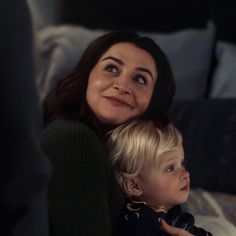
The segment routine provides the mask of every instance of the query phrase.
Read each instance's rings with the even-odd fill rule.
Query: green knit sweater
[[[114,234],[114,231],[117,232],[115,226],[118,222],[120,210],[123,204],[123,197],[121,192],[115,179],[114,174],[104,148],[99,139],[93,131],[84,124],[77,122],[66,122],[61,120],[57,120],[52,123],[43,131],[42,138],[42,146],[45,153],[51,161],[53,170],[53,174],[50,181],[49,194],[49,213],[51,229],[51,235],[62,236],[75,236],[96,235],[106,236]]]

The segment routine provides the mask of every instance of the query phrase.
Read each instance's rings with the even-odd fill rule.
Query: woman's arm
[[[110,206],[116,207],[116,203],[110,199],[110,192],[112,187],[110,184],[113,177],[111,167],[102,144],[94,132],[84,125],[77,122],[65,122],[58,120],[47,127],[43,133],[42,145],[46,155],[51,159],[53,170],[53,175],[51,179],[49,190],[49,212],[51,223],[51,229],[56,236],[61,235],[80,236],[87,235],[99,235],[106,236],[111,235],[112,229],[111,224],[111,211]]]
[[[161,219],[160,224],[161,222],[162,229],[167,233],[172,236],[193,236],[193,235],[183,229],[174,227],[169,225],[164,221],[166,220]]]

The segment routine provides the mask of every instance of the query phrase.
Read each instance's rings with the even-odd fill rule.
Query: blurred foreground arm
[[[47,184],[50,171],[50,166],[48,161],[41,153],[39,141],[41,118],[37,93],[34,78],[33,44],[33,40],[31,20],[29,10],[24,0],[2,0],[0,10],[0,75],[1,83],[0,87],[1,127],[1,136],[2,144],[0,158],[0,216],[1,220],[0,225],[0,235],[33,236],[41,235],[48,236],[47,195]]]

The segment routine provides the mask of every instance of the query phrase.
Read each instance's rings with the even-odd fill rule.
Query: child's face
[[[147,202],[147,204],[154,208],[158,208],[163,205],[169,208],[177,204],[181,204],[187,200],[190,188],[190,177],[189,172],[185,169],[184,162],[184,152],[182,146],[178,146],[174,151],[171,151],[162,155],[157,165],[151,169],[145,170],[141,172],[137,180],[142,191],[141,200]]]

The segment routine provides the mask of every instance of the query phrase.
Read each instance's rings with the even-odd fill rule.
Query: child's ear
[[[122,186],[125,191],[128,195],[133,196],[139,197],[143,193],[142,190],[136,180],[132,178],[126,178],[128,179],[124,179],[122,183]]]

